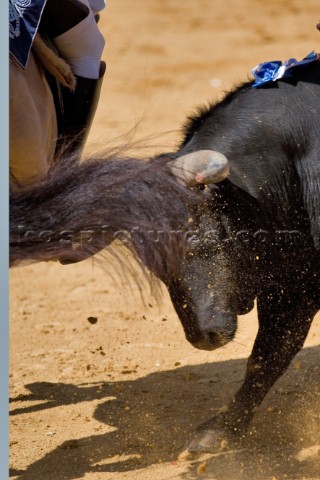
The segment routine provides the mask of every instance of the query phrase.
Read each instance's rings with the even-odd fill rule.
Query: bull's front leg
[[[227,411],[216,416],[201,425],[195,438],[188,447],[188,452],[209,452],[216,451],[225,443],[231,444],[238,440],[244,435],[257,407],[259,406],[271,387],[285,371],[292,360],[302,347],[317,309],[307,292],[302,296],[284,294],[277,289],[271,289],[258,297],[258,307],[259,329],[247,367],[244,383],[236,394]]]

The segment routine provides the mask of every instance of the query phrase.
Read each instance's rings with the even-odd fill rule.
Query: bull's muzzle
[[[206,322],[204,318],[198,320],[197,328],[192,331],[186,332],[187,339],[195,348],[210,351],[222,347],[231,341],[235,336],[237,325],[237,315],[232,312],[218,312],[216,311]]]
[[[192,345],[197,349],[210,351],[221,347],[227,344],[232,338],[228,338],[230,336],[222,332],[207,332],[209,333],[205,333],[201,339],[195,342],[192,342]]]

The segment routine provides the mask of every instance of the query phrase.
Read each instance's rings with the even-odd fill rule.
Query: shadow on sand
[[[198,424],[215,414],[220,407],[228,402],[241,383],[245,368],[246,360],[230,360],[225,362],[182,367],[171,371],[158,372],[133,380],[113,382],[97,382],[89,385],[57,384],[43,382],[27,385],[31,395],[11,399],[13,406],[18,400],[32,401],[32,405],[21,408],[13,408],[11,414],[18,416],[54,407],[96,400],[101,400],[94,413],[94,419],[115,429],[109,432],[82,438],[71,438],[31,465],[24,471],[11,471],[10,475],[20,480],[69,480],[81,478],[92,472],[106,472],[126,472],[146,468],[164,462],[175,462]],[[254,420],[249,433],[239,450],[210,457],[205,466],[207,473],[222,480],[252,479],[267,480],[271,478],[306,479],[317,478],[320,470],[320,459],[316,444],[320,444],[320,408],[319,361],[320,347],[305,348],[295,359],[296,364],[291,367],[270,392]],[[173,473],[171,478],[191,480],[199,477],[198,470],[200,459],[186,463],[184,471],[177,476]],[[34,404],[38,400],[43,403]]]

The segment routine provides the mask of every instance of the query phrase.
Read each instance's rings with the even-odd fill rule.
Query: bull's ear
[[[209,184],[221,182],[223,180],[229,175],[229,163],[226,157],[222,153],[211,150],[201,150],[181,156],[169,163],[172,172],[180,182],[190,187],[200,184]]]

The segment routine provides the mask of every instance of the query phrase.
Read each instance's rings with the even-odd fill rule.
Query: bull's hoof
[[[229,445],[229,439],[225,432],[218,430],[201,430],[196,436],[188,446],[187,451],[192,454],[215,453],[226,449]]]

